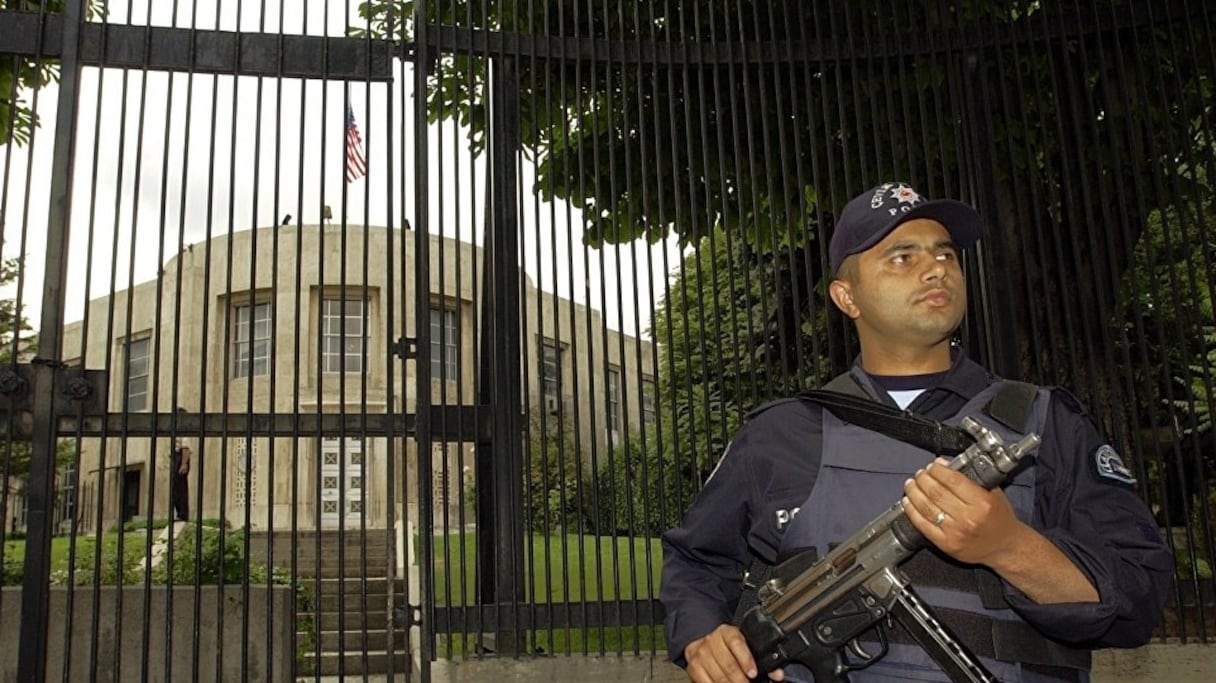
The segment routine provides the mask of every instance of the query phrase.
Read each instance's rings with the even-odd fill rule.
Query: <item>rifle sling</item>
[[[952,456],[962,452],[975,441],[968,434],[960,429],[914,413],[876,402],[871,399],[825,389],[803,391],[797,398],[818,404],[841,420],[910,444],[927,451],[946,456]]]

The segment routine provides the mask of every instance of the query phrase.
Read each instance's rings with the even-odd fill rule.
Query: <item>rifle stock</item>
[[[898,620],[954,681],[996,681],[990,672],[933,617],[928,607],[917,598],[899,565],[922,548],[924,540],[905,514],[899,501],[830,552],[807,567],[807,558],[801,553],[774,567],[772,578],[759,588],[759,603],[743,614],[739,625],[760,670],[760,677],[793,661],[810,667],[817,683],[848,680],[847,672],[867,666],[886,653],[884,622]],[[948,464],[988,490],[998,486],[1039,443],[1038,435],[1029,434],[1011,446],[971,417],[962,419],[962,426],[976,441]],[[878,626],[882,651],[873,655],[863,651],[855,639]],[[848,645],[863,661],[859,664],[846,664],[842,650]]]

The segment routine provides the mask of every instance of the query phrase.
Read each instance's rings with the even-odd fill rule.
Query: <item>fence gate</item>
[[[431,0],[169,3],[142,0],[0,1],[0,643],[0,680],[287,680],[334,675],[430,679],[454,660],[613,654],[663,659],[659,533],[677,523],[750,408],[822,382],[849,364],[857,347],[849,326],[825,304],[827,244],[839,208],[862,188],[890,179],[977,205],[989,231],[966,261],[972,305],[959,343],[1000,374],[1073,387],[1134,472],[1180,562],[1161,635],[1206,641],[1214,622],[1212,366],[1216,362],[1213,89],[1216,76],[1216,10],[1189,0],[632,2]]]
[[[2,305],[4,450],[0,466],[4,582],[0,611],[4,642],[0,680],[293,680],[298,676],[408,674],[417,589],[409,580],[417,516],[415,364],[419,315],[414,290],[429,232],[411,230],[414,140],[410,45],[358,15],[356,3],[170,3],[69,1],[0,3],[0,214],[3,233]],[[455,409],[457,427],[472,419]]]

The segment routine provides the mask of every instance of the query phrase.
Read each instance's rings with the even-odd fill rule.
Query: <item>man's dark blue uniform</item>
[[[1007,588],[1009,603],[1025,620],[1049,637],[1085,646],[1133,646],[1146,641],[1160,613],[1172,566],[1169,552],[1131,483],[1100,471],[1095,455],[1107,446],[1072,395],[1061,389],[1054,389],[1042,443],[1035,457],[1035,507],[1032,525],[1051,540],[1083,570],[1097,588],[1102,601],[1089,604],[1038,605]],[[814,484],[822,440],[822,414],[819,406],[796,399],[784,399],[754,410],[731,444],[718,467],[680,527],[665,533],[662,599],[668,610],[667,636],[672,658],[681,664],[685,645],[729,620],[739,593],[741,571],[754,557],[770,565],[776,561],[782,533]],[[926,416],[945,419],[995,380],[986,370],[961,356],[939,386],[920,395],[908,408]],[[886,393],[856,368],[852,371],[881,399],[891,401]]]

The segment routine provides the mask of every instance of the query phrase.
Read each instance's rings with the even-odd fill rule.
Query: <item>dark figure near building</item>
[[[171,501],[172,511],[177,521],[188,521],[188,477],[191,461],[191,449],[183,443],[181,437],[174,440],[171,463]],[[178,408],[179,413],[185,412],[183,408]]]

